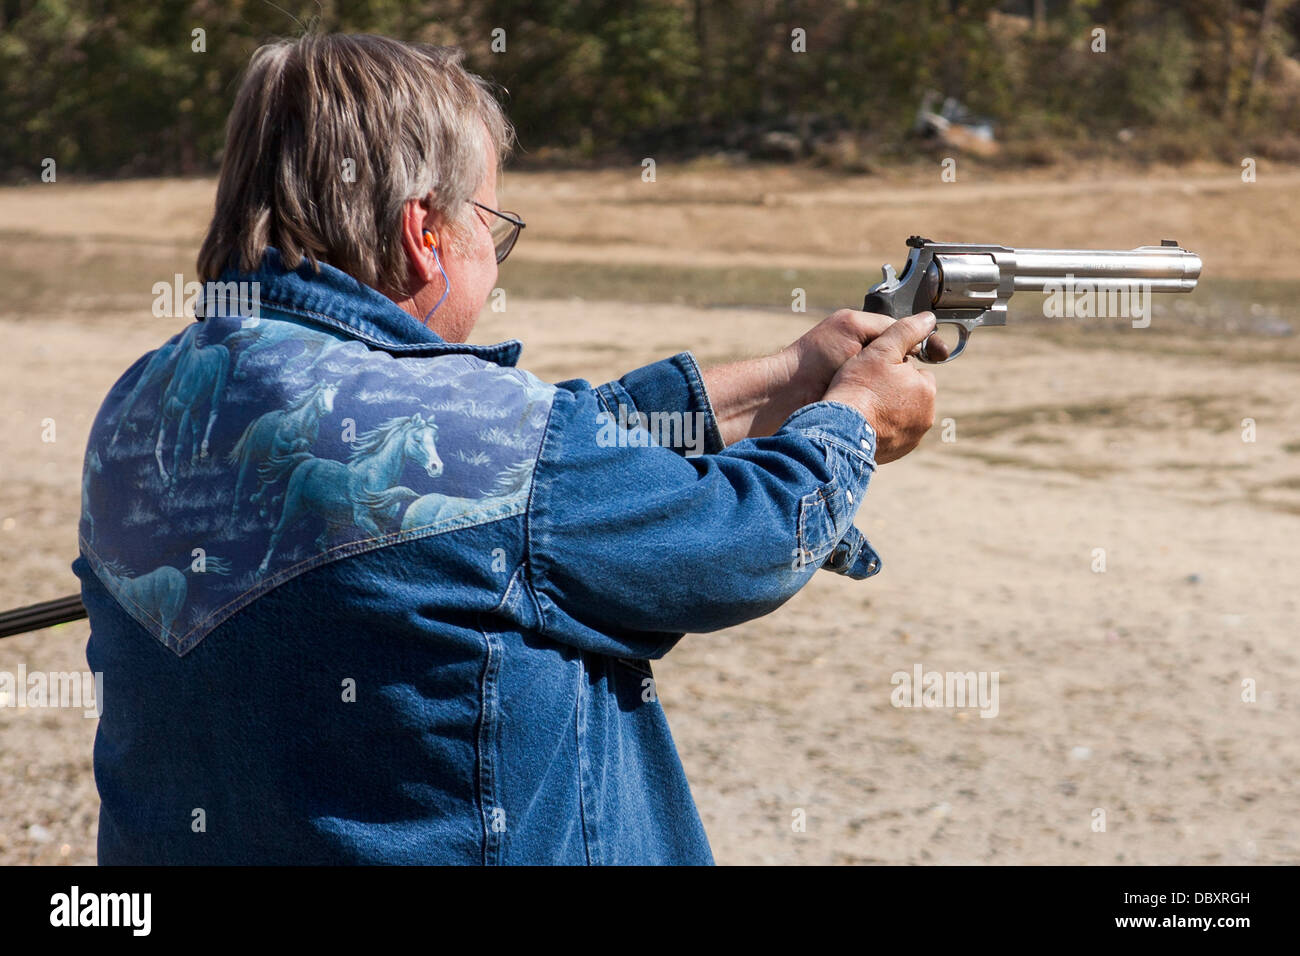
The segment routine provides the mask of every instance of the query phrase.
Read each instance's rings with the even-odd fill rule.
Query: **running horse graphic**
[[[172,373],[179,343],[167,343],[156,349],[146,364],[136,384],[118,412],[118,421],[109,442],[110,446],[115,445],[124,426],[129,431],[135,431],[136,427],[129,419],[132,410],[143,392],[155,386],[162,387]],[[185,334],[194,334],[191,328]]]
[[[103,470],[102,460],[97,450],[92,449],[87,456],[83,470],[82,493],[82,516],[87,525],[87,541],[94,541],[94,519],[91,510],[91,501],[90,490],[91,484]]]
[[[248,378],[251,365],[268,360],[261,357],[262,353],[271,353],[280,346],[301,345],[301,351],[295,355],[278,355],[278,364],[285,374],[293,375],[310,373],[318,364],[326,361],[336,352],[348,346],[348,340],[335,340],[326,334],[305,330],[300,326],[291,322],[249,317],[243,321],[240,328],[226,337],[223,344],[240,349],[233,365],[233,380],[242,381]]]
[[[171,640],[173,626],[188,597],[188,585],[184,571],[170,565],[163,565],[137,577],[117,561],[105,562],[102,569],[107,589],[125,606],[139,612],[159,626],[163,641]],[[228,575],[231,570],[229,562],[220,558],[210,556],[205,559],[204,568],[205,573]]]
[[[238,466],[235,491],[230,513],[234,517],[245,500],[244,495],[250,470],[257,468],[259,483],[257,491],[246,500],[259,505],[259,513],[265,517],[267,509],[264,499],[268,489],[295,465],[292,455],[307,451],[317,438],[320,420],[331,412],[338,387],[336,383],[318,383],[303,392],[286,408],[267,412],[250,423],[228,456],[228,462]]]
[[[478,497],[451,496],[439,493],[420,494],[407,487],[398,486],[366,495],[363,500],[373,508],[385,508],[410,502],[401,522],[401,530],[409,531],[433,527],[493,506],[522,494],[533,475],[534,461],[528,460],[511,466],[499,474],[492,489]]]
[[[217,418],[220,399],[226,383],[229,353],[225,346],[218,344],[201,347],[197,345],[197,335],[191,327],[182,338],[177,352],[175,370],[163,394],[155,450],[155,456],[163,485],[174,491],[180,458],[189,441],[191,469],[197,464],[200,457],[207,458],[210,435]],[[172,422],[177,422],[176,440],[172,451],[172,472],[170,476],[163,462],[163,449],[168,430]],[[208,411],[207,422],[200,444],[199,437],[199,422],[200,410],[206,402]]]
[[[303,451],[288,456],[289,462],[273,458],[268,465],[291,472],[280,518],[272,534],[267,551],[256,573],[265,575],[275,549],[286,531],[309,513],[324,519],[327,527],[316,540],[317,548],[326,549],[330,534],[354,525],[372,537],[384,533],[376,517],[388,524],[397,506],[375,507],[371,495],[394,486],[408,460],[422,467],[431,479],[440,476],[444,467],[436,448],[437,427],[432,419],[418,414],[393,418],[360,436],[355,443],[348,463],[315,457]]]

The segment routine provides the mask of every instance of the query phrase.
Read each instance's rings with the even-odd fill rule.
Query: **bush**
[[[1187,0],[1175,16],[1154,0],[1076,0],[1051,3],[1044,28],[1032,28],[1025,0],[785,0],[754,4],[727,0],[416,0],[365,0],[320,6],[313,0],[279,2],[318,29],[370,32],[465,46],[471,66],[504,86],[526,157],[589,161],[616,156],[754,150],[795,136],[799,148],[786,150],[832,166],[869,167],[863,144],[882,157],[912,148],[909,138],[921,96],[932,88],[995,120],[1006,161],[1047,162],[1061,148],[1113,151],[1121,129],[1132,133],[1132,152],[1169,159],[1217,152],[1228,131],[1287,130],[1300,103],[1300,65],[1289,59],[1300,17],[1281,17],[1262,35],[1253,5]],[[302,26],[263,0],[236,0],[218,5],[201,0],[5,0],[0,12],[0,176],[33,178],[45,156],[57,159],[62,172],[103,175],[211,171],[219,160],[225,117],[249,54],[268,37],[299,31]],[[1248,89],[1257,47],[1266,53],[1269,81]],[[1106,29],[1107,52],[1092,51],[1092,29]],[[495,28],[505,29],[506,52],[490,48]],[[206,50],[192,50],[195,28],[204,30]],[[1292,153],[1265,135],[1262,148]]]

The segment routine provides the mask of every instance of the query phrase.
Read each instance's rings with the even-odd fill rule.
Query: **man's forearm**
[[[790,348],[773,354],[706,369],[701,373],[724,441],[728,445],[748,437],[757,437],[774,434],[791,414],[797,410],[820,399],[824,390],[824,384],[801,372],[798,358]]]

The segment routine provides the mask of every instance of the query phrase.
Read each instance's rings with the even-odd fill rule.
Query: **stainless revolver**
[[[922,342],[915,355],[926,364],[941,364],[955,359],[963,352],[971,332],[981,326],[1006,326],[1007,302],[1016,291],[1042,292],[1078,279],[1099,291],[1140,288],[1152,292],[1189,292],[1195,289],[1202,267],[1201,259],[1172,240],[1163,240],[1160,246],[1145,246],[1130,250],[1015,249],[996,245],[943,243],[912,235],[906,242],[911,250],[901,276],[889,264],[883,265],[883,281],[871,288],[865,298],[863,310],[897,318],[932,310],[939,324],[956,325],[958,340],[946,358],[932,358],[927,352],[931,337]]]

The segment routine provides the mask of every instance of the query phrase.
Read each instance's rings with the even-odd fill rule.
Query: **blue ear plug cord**
[[[432,316],[445,300],[450,290],[450,285],[449,280],[440,260],[436,246],[431,247],[435,257],[435,261],[444,280],[444,291],[435,306],[426,314],[424,322],[427,326],[429,320]]]

